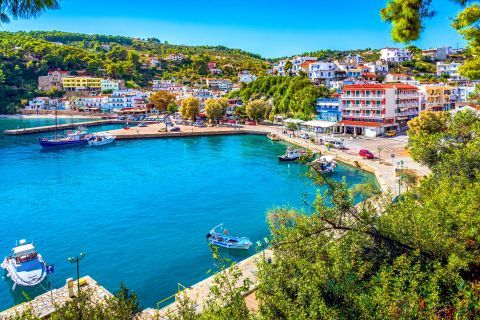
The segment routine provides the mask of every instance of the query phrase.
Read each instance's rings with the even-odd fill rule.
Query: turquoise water
[[[277,156],[285,151],[284,143],[272,142],[262,136],[222,136],[193,138],[123,141],[97,148],[82,147],[59,150],[42,150],[37,141],[39,135],[12,137],[0,136],[0,197],[0,230],[0,256],[8,255],[16,240],[23,238],[34,241],[47,262],[55,265],[55,273],[52,278],[53,286],[62,286],[67,277],[75,277],[75,268],[66,259],[83,251],[87,255],[81,262],[81,273],[90,275],[109,290],[114,291],[123,280],[129,288],[137,292],[144,307],[150,306],[175,292],[178,282],[188,286],[206,278],[214,263],[205,236],[212,226],[223,222],[232,234],[247,236],[255,242],[268,234],[265,218],[266,211],[276,206],[288,205],[301,207],[304,192],[313,200],[316,189],[305,175],[306,166],[293,163],[278,163]],[[4,278],[0,283],[0,310],[26,299],[20,290],[11,291],[12,282]],[[335,179],[345,176],[350,184],[372,180],[373,176],[348,166],[341,165]],[[252,247],[248,252],[231,256],[236,261],[255,253]],[[25,291],[30,297],[43,292],[42,288]],[[89,130],[112,129],[111,125]]]

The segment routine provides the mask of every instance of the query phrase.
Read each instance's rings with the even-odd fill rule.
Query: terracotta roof
[[[383,125],[383,123],[374,122],[362,121],[357,121],[343,120],[338,123],[340,124],[348,126],[354,126],[373,127],[382,127]]]
[[[345,85],[344,90],[348,89],[352,90],[357,89],[385,89],[389,88],[404,89],[413,89],[418,90],[418,88],[414,86],[406,84],[355,84],[351,85]]]
[[[308,60],[304,62],[300,65],[303,67],[305,67],[310,66],[308,65],[316,62],[318,61],[312,60]]]

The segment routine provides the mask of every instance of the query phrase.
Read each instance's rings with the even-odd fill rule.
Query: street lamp
[[[82,252],[76,257],[69,257],[68,260],[71,263],[76,263],[77,279],[77,287],[78,295],[80,295],[80,285],[79,280],[80,280],[79,261],[82,260],[85,256],[86,254]]]

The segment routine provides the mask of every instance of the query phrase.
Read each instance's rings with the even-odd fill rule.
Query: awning
[[[385,124],[376,122],[360,121],[355,121],[343,120],[339,122],[341,125],[348,126],[368,127],[383,127],[384,125]]]
[[[333,127],[339,125],[337,124],[339,123],[335,122],[320,120],[310,120],[312,121],[304,122],[300,125],[304,126],[317,127],[324,128],[328,128]]]
[[[300,124],[304,122],[306,122],[300,119],[295,119],[289,118],[282,121],[285,123],[291,123]]]

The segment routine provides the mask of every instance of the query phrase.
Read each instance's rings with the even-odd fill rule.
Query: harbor
[[[104,226],[112,213],[127,223],[133,223],[128,211],[123,210],[124,207],[132,208],[132,204],[137,212],[134,230],[120,226],[115,226],[135,239],[134,243],[119,246],[123,256],[126,252],[140,259],[144,259],[143,254],[129,249],[136,244],[140,247],[143,238],[138,232],[142,230],[152,230],[148,226],[153,220],[162,225],[173,223],[167,216],[176,216],[176,210],[171,210],[167,204],[158,204],[154,211],[157,216],[153,215],[139,205],[155,194],[151,186],[161,177],[166,183],[182,177],[176,166],[184,168],[190,167],[186,172],[195,172],[193,183],[204,185],[206,180],[194,178],[207,176],[209,171],[202,164],[207,162],[211,166],[226,170],[221,180],[216,179],[207,185],[221,185],[223,181],[243,181],[234,192],[238,195],[252,199],[245,190],[254,190],[268,194],[269,184],[265,185],[265,191],[261,189],[257,179],[267,179],[278,187],[290,185],[304,173],[307,167],[298,163],[282,165],[276,158],[285,151],[286,146],[291,145],[334,156],[340,163],[338,170],[333,176],[334,179],[340,179],[345,176],[351,185],[374,179],[373,175],[369,176],[366,172],[372,172],[383,191],[396,190],[396,166],[388,161],[365,159],[355,154],[356,143],[371,143],[367,140],[360,141],[354,140],[345,142],[347,149],[337,150],[300,138],[298,134],[286,133],[280,126],[252,125],[237,126],[233,128],[225,126],[197,127],[178,125],[181,131],[171,132],[164,130],[165,123],[153,123],[143,127],[132,126],[127,129],[123,128],[104,131],[96,134],[110,134],[117,137],[117,144],[98,149],[101,153],[92,153],[89,148],[76,148],[59,152],[48,152],[43,155],[47,160],[50,156],[57,155],[63,158],[74,156],[78,159],[75,168],[85,168],[87,162],[96,167],[95,172],[111,172],[99,164],[112,165],[115,158],[115,165],[122,168],[121,174],[116,174],[116,179],[123,181],[123,189],[128,190],[132,196],[139,197],[138,202],[126,201],[116,190],[106,187],[103,182],[106,178],[105,174],[86,176],[91,169],[83,173],[77,172],[71,182],[77,180],[88,186],[85,190],[101,190],[115,196],[115,207],[101,201],[101,194],[79,192],[78,198],[90,198],[89,203],[73,201],[78,204],[77,211],[86,215],[84,219],[97,220],[96,226]],[[159,299],[171,295],[178,282],[185,284],[190,295],[203,301],[210,285],[201,285],[205,276],[204,271],[211,262],[211,253],[205,243],[197,244],[187,242],[192,248],[178,257],[180,260],[172,261],[164,272],[168,272],[168,281],[162,283],[162,289],[150,289],[146,291],[141,288],[150,288],[155,282],[149,277],[138,279],[126,276],[114,261],[108,268],[109,277],[95,275],[109,289],[115,288],[115,279],[125,280],[136,291],[140,293],[147,309],[143,314],[148,319],[154,319],[153,315],[163,314],[172,309],[172,304],[165,309],[155,306]],[[204,238],[203,231],[216,222],[225,222],[239,234],[246,235],[255,240],[264,236],[267,232],[264,222],[264,213],[272,204],[272,199],[265,197],[264,210],[254,212],[243,205],[229,208],[229,202],[221,201],[217,206],[222,209],[219,216],[196,217],[197,224],[186,226],[179,220],[175,227],[187,228],[196,238]],[[295,206],[301,206],[301,194],[305,192],[313,194],[315,188],[303,177],[293,193],[288,187],[278,194],[279,199],[289,199]],[[93,252],[95,256],[107,254],[101,246],[109,246],[107,241],[98,243],[99,239],[81,238],[89,253]],[[231,163],[241,163],[243,158],[256,163],[257,171],[250,167],[242,173],[227,165]],[[183,259],[194,261],[202,258],[201,268],[188,271],[184,268],[178,268],[178,263]],[[92,228],[88,224],[77,230],[78,236],[61,230],[61,225],[53,226],[55,231],[69,238],[76,238]],[[155,242],[155,249],[174,256],[181,247],[169,248]],[[234,254],[234,261],[253,261],[248,258],[257,249],[253,247],[244,254]],[[67,253],[50,248],[45,255],[49,262]],[[179,206],[181,210],[200,212],[207,210],[203,203],[197,203],[192,207]],[[60,212],[50,205],[45,208],[40,208],[39,215],[48,216],[50,212],[56,216]],[[238,224],[237,212],[248,212],[249,223]],[[67,269],[60,267],[55,283],[70,276]],[[214,189],[208,187],[202,192],[197,192],[195,196],[206,200]],[[181,194],[182,186],[168,184],[169,194]],[[158,150],[162,150],[162,167],[155,163]],[[88,161],[82,165],[82,160],[88,153],[95,158],[95,163]],[[35,240],[40,239],[40,243],[48,243],[49,239],[34,233]],[[280,142],[269,141],[266,136],[274,133]],[[19,210],[19,215],[25,217],[31,209]],[[289,180],[277,180],[287,173],[283,169],[288,169]],[[107,228],[105,235],[109,240],[115,239]],[[192,153],[180,158],[177,156],[190,149]],[[139,179],[148,172],[152,179]],[[192,139],[170,139],[175,137],[192,137]],[[30,140],[29,135],[23,135],[18,138]],[[132,167],[132,159],[138,159],[137,165]],[[241,180],[237,179],[248,176],[256,179]],[[102,213],[94,218],[90,214],[94,212]],[[87,273],[96,269],[87,265]],[[63,202],[65,199],[57,199],[52,204]],[[114,249],[110,254],[117,255],[121,253]],[[191,167],[194,160],[199,161],[197,166]],[[76,188],[70,183],[63,187]],[[267,153],[272,154],[266,159],[262,159]],[[18,198],[18,195],[9,194],[11,198]],[[237,148],[243,144],[239,155]],[[10,210],[4,204],[2,210]],[[109,268],[117,266],[116,272]],[[157,254],[154,259],[162,259]],[[20,175],[27,174],[31,168]],[[181,164],[177,162],[184,157]],[[271,174],[274,167],[276,172]],[[18,199],[20,203],[26,201]],[[248,262],[252,271],[251,262]],[[32,153],[31,148],[27,153]],[[14,237],[13,233],[8,237]],[[27,191],[32,192],[34,188]]]
[[[3,133],[5,135],[24,135],[42,133],[54,131],[57,126],[57,130],[64,130],[77,128],[79,126],[89,127],[110,124],[115,124],[122,123],[117,120],[110,119],[106,120],[97,119],[99,120],[70,123],[60,124],[56,125],[58,126],[52,125],[26,128],[10,129],[4,130]]]

